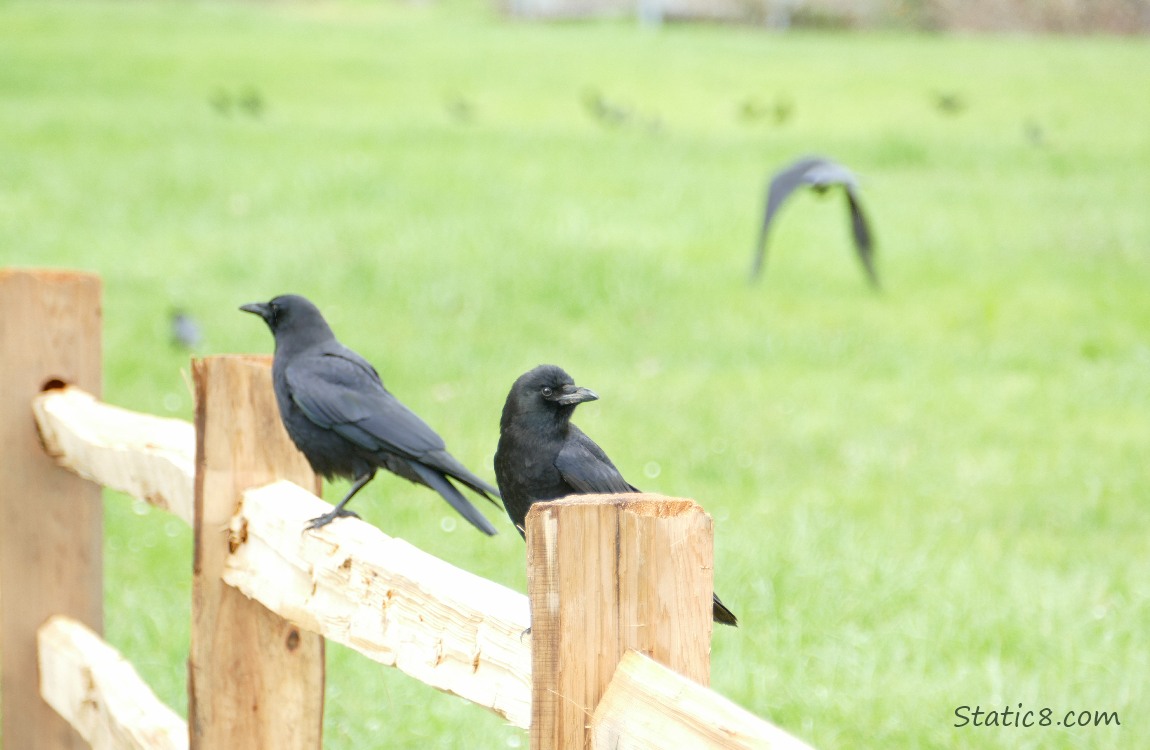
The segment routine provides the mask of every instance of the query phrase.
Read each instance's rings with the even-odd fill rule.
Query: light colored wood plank
[[[132,666],[119,653],[83,624],[66,617],[51,617],[38,631],[38,653],[40,669],[40,692],[45,701],[62,717],[96,750],[185,750],[188,746],[187,725],[174,711],[157,699]]]
[[[229,750],[236,748],[312,749],[321,748],[324,674],[323,640],[249,599],[221,580],[229,545],[228,527],[244,489],[283,477],[319,491],[319,481],[289,439],[279,417],[271,384],[270,357],[211,357],[192,363],[196,392],[197,457],[191,650],[189,661],[189,723],[193,750]]]
[[[44,449],[63,467],[99,484],[126,493],[172,513],[191,525],[193,521],[195,454],[195,428],[190,422],[134,412],[103,403],[76,386],[44,392],[34,398],[32,403]]]
[[[574,496],[532,506],[526,520],[529,565],[528,584],[532,610],[534,679],[531,742],[533,750],[589,747],[591,716],[626,650],[634,649],[705,685],[709,679],[713,544],[711,519],[694,501],[642,494]]]
[[[32,399],[49,383],[71,383],[97,394],[101,391],[101,284],[98,277],[80,272],[0,269],[0,543],[0,591],[4,597],[0,613],[0,653],[3,659],[0,681],[4,748],[24,750],[84,748],[84,741],[39,697],[36,630],[49,616],[58,613],[73,616],[98,632],[102,629],[102,555],[103,511],[100,487],[58,467],[41,446],[31,408]]]
[[[715,692],[634,651],[628,651],[618,665],[615,675],[592,717],[593,749],[598,750],[666,750],[670,748],[688,748],[700,750],[813,750],[810,746],[781,729],[754,715]]]
[[[243,504],[231,527],[232,554],[227,561],[223,580],[286,618],[445,692],[453,693],[493,711],[517,726],[526,728],[530,720],[530,636],[523,633],[528,626],[527,597],[456,567],[356,519],[341,519],[318,530],[301,533],[307,520],[330,510],[331,506],[292,483],[281,482],[245,492]]]

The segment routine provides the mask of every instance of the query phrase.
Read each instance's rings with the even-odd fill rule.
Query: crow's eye
[[[544,386],[541,391],[542,396],[546,398],[550,398],[553,394],[553,388]]]

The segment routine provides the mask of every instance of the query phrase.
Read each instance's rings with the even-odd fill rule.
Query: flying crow
[[[856,251],[867,275],[868,280],[875,289],[880,287],[874,264],[872,235],[859,200],[857,179],[847,168],[831,160],[820,157],[806,157],[800,159],[773,175],[768,188],[766,206],[758,239],[751,275],[753,280],[760,274],[765,257],[768,234],[772,221],[780,207],[795,191],[804,186],[809,187],[819,193],[823,193],[833,186],[842,186],[846,194]]]

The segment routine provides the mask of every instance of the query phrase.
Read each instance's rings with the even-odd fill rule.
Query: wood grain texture
[[[715,692],[634,651],[628,651],[620,662],[615,674],[592,717],[593,749],[598,750],[665,750],[669,748],[689,748],[696,750],[812,750],[810,746],[781,729],[754,715]]]
[[[158,700],[131,665],[119,653],[83,624],[69,618],[57,616],[48,620],[38,631],[38,654],[41,676],[40,691],[44,699],[58,714],[69,722],[94,750],[186,750],[188,743],[187,725],[175,712]]]
[[[534,678],[531,741],[532,750],[590,748],[590,718],[624,654],[629,648],[645,654],[702,684],[709,682],[713,546],[711,518],[693,501],[642,494],[582,495],[534,505],[527,516],[528,582],[532,613]]]
[[[32,404],[44,450],[61,466],[81,476],[169,511],[189,524],[193,524],[193,509],[195,462],[195,427],[189,422],[134,412],[103,403],[82,389],[71,387],[44,392],[35,397]]]
[[[307,520],[328,511],[332,507],[307,491],[285,481],[246,492],[241,510],[232,523],[232,553],[226,564],[224,580],[283,616],[386,665],[393,666],[434,688],[463,697],[499,714],[516,726],[527,728],[530,718],[530,637],[522,632],[529,626],[526,596],[456,567],[357,519],[345,518],[313,531],[301,532]]]
[[[270,357],[213,357],[192,362],[197,399],[196,415],[195,556],[194,562],[191,647],[189,661],[189,725],[193,750],[230,750],[234,748],[317,749],[321,747],[324,675],[324,651],[322,638],[273,613],[221,581],[229,544],[228,528],[244,490],[284,477],[319,492],[319,481],[289,439],[279,417],[271,384]]]
[[[97,632],[102,632],[102,554],[103,512],[100,487],[58,467],[41,446],[31,408],[32,399],[48,384],[71,383],[97,394],[101,392],[101,284],[98,277],[80,272],[0,269],[0,537],[0,651],[3,661],[0,671],[0,699],[4,748],[31,750],[87,747],[80,736],[39,697],[36,631],[49,616],[63,613],[84,623]]]

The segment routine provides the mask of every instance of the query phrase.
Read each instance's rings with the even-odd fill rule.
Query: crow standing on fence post
[[[532,503],[557,499],[571,494],[622,493],[641,492],[627,482],[602,449],[570,421],[576,405],[599,398],[593,391],[575,385],[570,375],[555,365],[540,365],[517,379],[509,392],[501,417],[499,442],[495,458],[495,470],[506,512],[522,536],[526,515]],[[738,619],[715,595],[713,599],[713,618],[715,622],[735,626]]]
[[[361,356],[339,343],[316,306],[301,296],[284,294],[266,303],[246,304],[239,309],[262,316],[275,337],[273,383],[281,417],[290,437],[317,473],[329,478],[337,476],[356,480],[334,510],[312,520],[307,528],[320,528],[336,518],[357,515],[344,508],[352,498],[382,467],[410,481],[433,488],[474,527],[491,536],[498,532],[450,480],[456,480],[497,505],[498,490],[475,475],[446,451],[444,441],[423,421],[387,391],[375,369]]]

